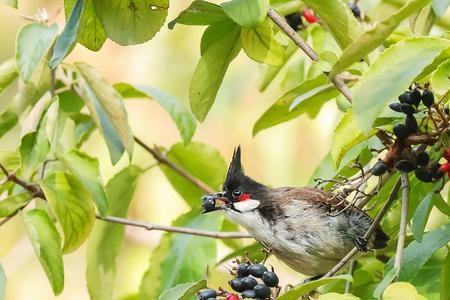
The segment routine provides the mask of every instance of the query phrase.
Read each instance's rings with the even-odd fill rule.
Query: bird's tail
[[[370,239],[369,242],[369,248],[374,249],[381,249],[386,247],[389,240],[390,239],[388,235],[383,231],[381,227],[378,227],[374,232],[374,233]]]

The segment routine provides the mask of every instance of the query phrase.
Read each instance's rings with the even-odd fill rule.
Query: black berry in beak
[[[201,198],[202,206],[204,210],[203,214],[204,213],[219,210],[224,206],[216,206],[217,199],[218,200],[224,202],[226,206],[227,205],[231,203],[230,202],[225,196],[225,192],[217,192],[219,193],[214,193],[205,195]]]

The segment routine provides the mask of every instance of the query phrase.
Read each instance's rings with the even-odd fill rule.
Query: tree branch
[[[168,232],[185,234],[222,239],[245,238],[252,238],[248,233],[240,232],[221,232],[188,228],[184,227],[166,226],[149,223],[141,221],[136,221],[118,217],[111,216],[103,217],[99,215],[96,215],[96,218],[107,222],[116,223],[130,226],[143,228],[150,231],[154,230],[159,231],[163,231]]]
[[[364,236],[364,239],[369,240],[372,235],[378,226],[381,220],[387,212],[389,208],[394,201],[402,184],[401,178],[399,178],[392,189],[388,199],[380,211],[377,215],[373,222]],[[337,272],[359,251],[355,246],[347,255],[326,274],[321,278],[325,278],[333,276]]]
[[[405,242],[406,235],[407,219],[408,210],[409,194],[409,183],[408,174],[404,172],[401,172],[402,192],[402,199],[401,214],[400,227],[399,231],[398,238],[396,253],[394,263],[394,268],[400,270],[403,253],[403,250]]]
[[[217,192],[202,181],[196,178],[183,169],[179,166],[170,161],[157,147],[151,147],[145,144],[143,141],[136,137],[134,137],[135,142],[138,144],[148,152],[159,162],[167,166],[189,181],[196,186],[202,190],[207,193]]]

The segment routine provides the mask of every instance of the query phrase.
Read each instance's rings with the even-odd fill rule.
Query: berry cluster
[[[286,21],[292,29],[297,30],[295,31],[300,30],[304,28],[304,23],[302,17],[309,23],[316,23],[317,19],[312,10],[307,9],[303,9],[303,10],[285,16]]]
[[[221,289],[218,292],[213,289],[206,289],[199,292],[198,296],[199,300],[215,300],[219,298],[227,300],[253,299],[260,300],[271,299],[271,295],[275,294],[279,289],[278,285],[279,281],[278,277],[273,270],[269,271],[264,265],[257,263],[241,262],[231,273],[236,276],[227,282],[235,293],[229,293]]]
[[[405,92],[398,97],[399,102],[393,103],[389,105],[391,110],[405,114],[405,121],[401,124],[396,124],[393,128],[393,133],[396,138],[397,145],[405,145],[406,139],[412,135],[419,134],[419,126],[414,114],[419,112],[421,102],[428,110],[435,105],[435,99],[433,94],[426,86],[422,93],[417,87]],[[431,182],[440,179],[444,173],[450,174],[450,162],[442,165],[437,162],[431,161],[429,154],[425,150],[413,151],[409,148],[405,147],[395,160],[395,168],[402,172],[410,172],[414,171],[417,178],[424,182]],[[380,160],[372,167],[372,174],[376,176],[380,176],[387,172],[394,164],[391,166],[384,160]],[[450,149],[446,155],[444,151],[444,156],[448,155],[448,160],[450,160]]]

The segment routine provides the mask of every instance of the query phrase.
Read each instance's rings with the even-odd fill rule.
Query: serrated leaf
[[[429,64],[445,49],[450,47],[450,41],[444,39],[429,37],[418,37],[406,39],[392,46],[379,55],[356,85],[353,100],[353,111],[359,128],[366,133],[370,131],[375,120],[387,105],[392,102],[406,89],[407,89],[416,76]]]
[[[80,21],[83,8],[84,0],[76,0],[76,1],[71,11],[68,19],[63,31],[58,38],[53,50],[53,53],[49,64],[51,69],[53,69],[68,55],[75,45],[77,37],[78,28]]]
[[[243,27],[253,27],[263,22],[269,8],[269,0],[233,0],[221,3],[221,4],[224,11],[232,20],[238,24]]]
[[[433,0],[432,3],[432,7],[434,11],[438,17],[442,17],[444,15],[448,8],[450,4],[450,0]]]
[[[277,300],[290,300],[300,298],[305,295],[328,283],[339,281],[341,280],[352,281],[352,277],[349,275],[339,275],[337,276],[321,279],[316,280],[296,286],[286,292],[277,298]]]
[[[265,63],[271,65],[281,65],[284,61],[284,50],[281,44],[275,39],[272,28],[268,20],[266,20],[253,28],[242,28],[240,36],[241,44],[243,49],[250,58],[258,62]]]
[[[104,299],[108,300],[113,298],[113,289],[115,280],[116,264],[116,260],[122,245],[124,237],[124,227],[123,225],[99,221],[95,225],[88,243],[87,258],[87,284],[90,297],[94,300]],[[108,196],[109,212],[110,215],[120,217],[126,217],[129,205],[133,197],[139,175],[143,172],[137,166],[130,166],[115,175],[107,184],[106,191]]]
[[[33,209],[22,214],[23,220],[25,224],[27,232],[33,246],[35,252],[49,280],[55,295],[59,295],[63,291],[64,285],[64,269],[61,250],[61,239],[55,227],[47,213],[43,210],[39,209]]]
[[[205,279],[202,279],[196,282],[180,284],[170,289],[169,289],[162,293],[158,300],[188,300],[195,296],[197,292],[206,287],[206,283],[207,284]]]
[[[216,256],[216,241],[213,239],[190,235],[176,235],[164,234],[163,240],[169,236],[170,240],[169,248],[167,248],[167,241],[162,241],[162,246],[159,246],[153,251],[158,253],[158,258],[162,259],[158,261],[152,259],[149,268],[142,278],[140,289],[140,293],[141,299],[155,299],[166,290],[182,283],[197,281],[203,278],[207,267],[214,264]],[[208,214],[201,214],[199,210],[194,210],[189,213],[178,218],[173,224],[175,226],[181,226],[190,228],[214,230],[219,230],[222,219],[222,215]],[[153,269],[159,267],[158,277],[152,275]],[[166,249],[165,255],[161,255],[160,248]]]
[[[87,48],[93,51],[97,51],[101,48],[107,37],[99,18],[97,17],[92,0],[84,0],[83,9],[80,21],[79,21],[77,37],[78,42]],[[76,0],[65,0],[64,5],[66,18],[69,17]]]
[[[441,299],[446,300],[450,299],[450,289],[448,288],[450,285],[450,251],[447,250],[447,254],[442,266],[440,281],[441,287]]]
[[[403,250],[403,256],[401,268],[399,275],[399,280],[404,281],[412,281],[415,277],[421,268],[430,258],[436,251],[445,245],[450,241],[450,223],[441,227],[425,233],[421,242],[413,241]],[[392,257],[386,265],[385,270],[388,271],[392,269],[395,257]]]
[[[450,59],[441,63],[437,68],[432,74],[430,80],[432,89],[437,93],[437,94],[442,95],[446,94],[449,89],[450,91]]]
[[[232,60],[236,57],[240,50],[241,46],[239,41],[240,29],[238,25],[232,22],[226,21],[208,27],[205,31],[202,38],[202,55],[197,65],[190,83],[189,94],[190,106],[193,113],[197,119],[202,123],[213,104],[228,67]],[[204,40],[208,40],[205,44]]]
[[[344,49],[360,36],[362,33],[362,28],[351,12],[342,1],[328,0],[304,0],[303,2],[317,14],[320,16],[321,22],[334,38],[339,46]]]
[[[169,5],[169,0],[113,0],[109,1],[97,0],[91,0],[93,1],[96,14],[100,20],[109,38],[121,45],[130,45],[143,43],[151,39],[161,28],[167,16]]]
[[[222,184],[226,174],[227,166],[223,158],[219,152],[211,146],[196,142],[192,142],[186,145],[179,143],[173,145],[167,153],[168,159],[215,190],[219,190]],[[188,205],[192,207],[199,207],[200,204],[199,199],[206,192],[194,185],[167,166],[160,164],[161,169],[177,192],[184,198]]]
[[[4,90],[17,78],[18,74],[16,66],[16,63],[14,58],[12,58],[5,61],[0,64],[0,93]]]
[[[22,80],[28,83],[32,78],[32,76],[41,61],[48,52],[56,37],[58,27],[56,23],[49,27],[40,23],[31,23],[23,26],[20,30],[17,36],[16,47],[16,59],[17,69]]]
[[[344,115],[336,127],[333,136],[333,141],[331,151],[331,156],[334,164],[335,170],[339,168],[341,161],[344,156],[351,148],[374,135],[376,132],[376,130],[372,130],[369,134],[364,134],[358,127],[355,121],[353,112],[350,108]]]
[[[31,199],[32,198],[30,193],[28,192],[22,192],[17,194],[11,195],[0,201],[0,217],[6,217],[11,215],[15,213],[27,204],[28,204]]]
[[[5,298],[6,289],[7,279],[6,275],[3,268],[1,264],[0,265],[0,300],[4,300]]]
[[[76,149],[74,149],[67,153],[57,156],[71,172],[75,176],[79,179],[84,186],[91,194],[99,211],[102,216],[106,215],[108,211],[108,202],[100,174],[98,160],[89,156],[86,154]]]
[[[364,33],[347,47],[332,68],[329,75],[332,78],[339,74],[352,64],[362,59],[379,46],[383,44],[389,35],[399,26],[402,21],[416,11],[426,6],[432,0],[413,0],[404,5],[401,9],[398,10],[392,15],[382,21],[375,27]]]
[[[0,115],[0,137],[1,137],[16,125],[18,121],[18,118],[16,114],[10,110],[7,110]]]
[[[315,77],[307,80],[301,83],[296,87],[288,91],[273,104],[256,122],[253,129],[253,135],[255,135],[262,130],[293,119],[306,112],[311,117],[316,116],[324,103],[333,98],[339,94],[335,87],[331,85],[328,79],[323,73]],[[295,107],[291,107],[294,102],[296,103]]]
[[[220,6],[216,4],[201,0],[196,0],[191,3],[189,7],[182,11],[178,16],[178,17],[168,23],[168,28],[173,29],[176,24],[193,25],[210,25],[224,21],[228,19],[228,17]]]
[[[75,65],[84,82],[81,86],[83,90],[83,98],[87,106],[94,121],[104,137],[110,153],[112,163],[115,164],[121,157],[126,149],[131,158],[133,146],[133,138],[129,124],[127,114],[124,107],[122,99],[118,93],[114,89],[92,66],[82,62],[77,62]]]
[[[51,174],[41,181],[40,185],[54,213],[64,232],[64,240],[63,253],[69,253],[75,251],[78,247],[82,245],[89,235],[94,224],[95,216],[95,211],[92,196],[77,178],[71,175],[60,172],[56,172]]]
[[[139,85],[133,86],[125,83],[114,84],[115,89],[124,97],[141,98],[149,98],[158,102],[169,114],[176,125],[185,144],[189,143],[196,129],[196,122],[190,111],[175,97],[167,94],[160,90],[151,86]]]

